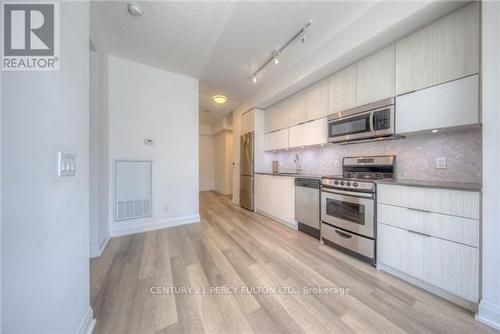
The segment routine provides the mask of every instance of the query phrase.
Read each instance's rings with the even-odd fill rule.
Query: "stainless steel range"
[[[370,157],[347,157],[343,159],[343,175],[323,177],[321,183],[321,217],[322,221],[321,236],[323,242],[372,264],[376,263],[376,179],[393,179],[396,156],[374,156]]]

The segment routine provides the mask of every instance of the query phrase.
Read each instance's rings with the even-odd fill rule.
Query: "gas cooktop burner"
[[[394,174],[395,160],[395,156],[375,156],[373,157],[347,157],[343,159],[343,175],[331,176],[326,176],[322,178],[322,186],[328,188],[337,188],[347,190],[366,192],[375,192],[375,180],[384,179],[392,179]]]

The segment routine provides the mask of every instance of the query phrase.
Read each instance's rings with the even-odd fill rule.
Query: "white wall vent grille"
[[[120,221],[145,217],[151,217],[152,205],[152,161],[115,161],[115,221]]]

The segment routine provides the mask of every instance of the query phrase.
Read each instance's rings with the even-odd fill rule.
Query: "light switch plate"
[[[334,166],[335,168],[339,168],[340,166],[340,160],[339,159],[335,159],[334,162]]]
[[[446,159],[445,157],[437,157],[436,159],[436,163],[435,167],[438,169],[445,169],[447,168]]]
[[[58,176],[75,176],[76,172],[76,157],[74,154],[62,152],[58,152]]]

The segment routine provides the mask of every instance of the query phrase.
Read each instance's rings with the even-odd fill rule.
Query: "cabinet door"
[[[255,174],[255,209],[259,211],[265,211],[266,200],[265,195],[266,197],[265,188],[265,175]]]
[[[480,123],[479,116],[479,84],[478,75],[474,75],[468,77],[445,83],[400,96],[396,98],[397,113],[395,133],[402,134],[426,130],[462,126]]]
[[[295,220],[295,191],[294,178],[277,176],[279,177],[273,177],[277,185],[277,214],[274,216],[290,224],[294,224]]]
[[[241,115],[241,135],[254,131],[254,117],[255,113],[253,109]]]
[[[305,146],[306,135],[305,130],[305,126],[307,123],[306,124],[302,124],[294,126],[290,128],[289,129],[289,147],[292,148],[298,147]]]
[[[336,73],[330,77],[329,84],[329,95],[328,99],[329,103],[329,114],[343,111],[352,108],[356,106],[356,63]]]
[[[391,45],[357,63],[357,105],[362,105],[395,96],[395,46]]]
[[[273,133],[274,135],[273,142],[273,146],[275,150],[287,149],[289,146],[289,130],[288,128],[286,129],[280,130]]]
[[[256,174],[255,183],[255,207],[257,211],[263,212],[270,215],[275,215],[277,211],[277,186],[274,181],[274,177],[270,175],[264,175]]]
[[[302,146],[308,146],[324,144],[328,143],[328,127],[327,118],[325,117],[320,119],[306,123],[302,125],[303,129],[302,130],[303,135]],[[290,133],[290,139],[291,137],[291,131]]]
[[[328,115],[328,78],[315,84],[307,89],[306,94],[306,120],[309,121],[318,119],[324,117]]]
[[[265,133],[264,142],[264,150],[267,151],[286,149],[289,147],[289,129],[285,129],[277,131],[276,131],[266,134]]]
[[[396,93],[399,95],[476,73],[479,71],[479,2],[475,2],[435,22],[412,34],[396,43]]]
[[[420,235],[411,233],[405,230],[379,223],[377,226],[377,257],[379,262],[417,278],[422,279],[423,275],[424,267],[426,261],[423,256],[424,252],[424,237]]]
[[[302,123],[306,121],[306,95],[303,91],[286,99],[290,101],[288,101],[288,127],[296,125]]]
[[[424,248],[422,256],[425,260],[424,272],[421,279],[433,285],[473,302],[477,303],[479,299],[479,249],[448,241],[432,237],[425,237]]]
[[[270,131],[274,131],[285,128],[289,125],[288,124],[287,111],[286,113],[287,107],[285,101],[276,105],[271,108],[269,117],[270,125],[269,129]]]

